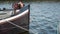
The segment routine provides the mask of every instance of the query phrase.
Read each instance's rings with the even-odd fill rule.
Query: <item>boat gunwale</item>
[[[21,17],[29,12],[28,9],[27,10],[15,16],[8,18],[0,20],[0,24],[3,24],[7,22],[8,21],[13,21],[18,18]]]

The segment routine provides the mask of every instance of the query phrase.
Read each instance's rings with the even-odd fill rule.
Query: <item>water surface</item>
[[[29,21],[31,22],[30,25],[30,32],[31,30],[35,33],[34,34],[57,34],[57,26],[60,21],[60,2],[31,2],[31,6],[30,17],[31,20]],[[32,34],[34,33],[30,33]]]

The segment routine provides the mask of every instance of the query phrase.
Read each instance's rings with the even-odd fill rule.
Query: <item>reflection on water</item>
[[[30,14],[31,12],[30,16],[31,20],[29,21],[31,22],[30,25],[30,32],[31,30],[35,33],[33,34],[57,34],[57,24],[59,23],[60,19],[60,2],[32,2],[31,5],[31,10]],[[32,33],[31,32],[31,34],[32,34]]]

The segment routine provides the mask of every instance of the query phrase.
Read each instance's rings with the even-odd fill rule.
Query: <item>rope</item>
[[[15,24],[7,20],[6,19],[7,22],[17,27],[26,31],[30,31],[28,30],[27,29]]]

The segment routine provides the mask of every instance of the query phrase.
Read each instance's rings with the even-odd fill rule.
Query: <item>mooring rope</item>
[[[30,31],[29,30],[18,25],[13,23],[14,22],[11,22],[7,20],[6,19],[7,22],[17,27],[26,31]]]

